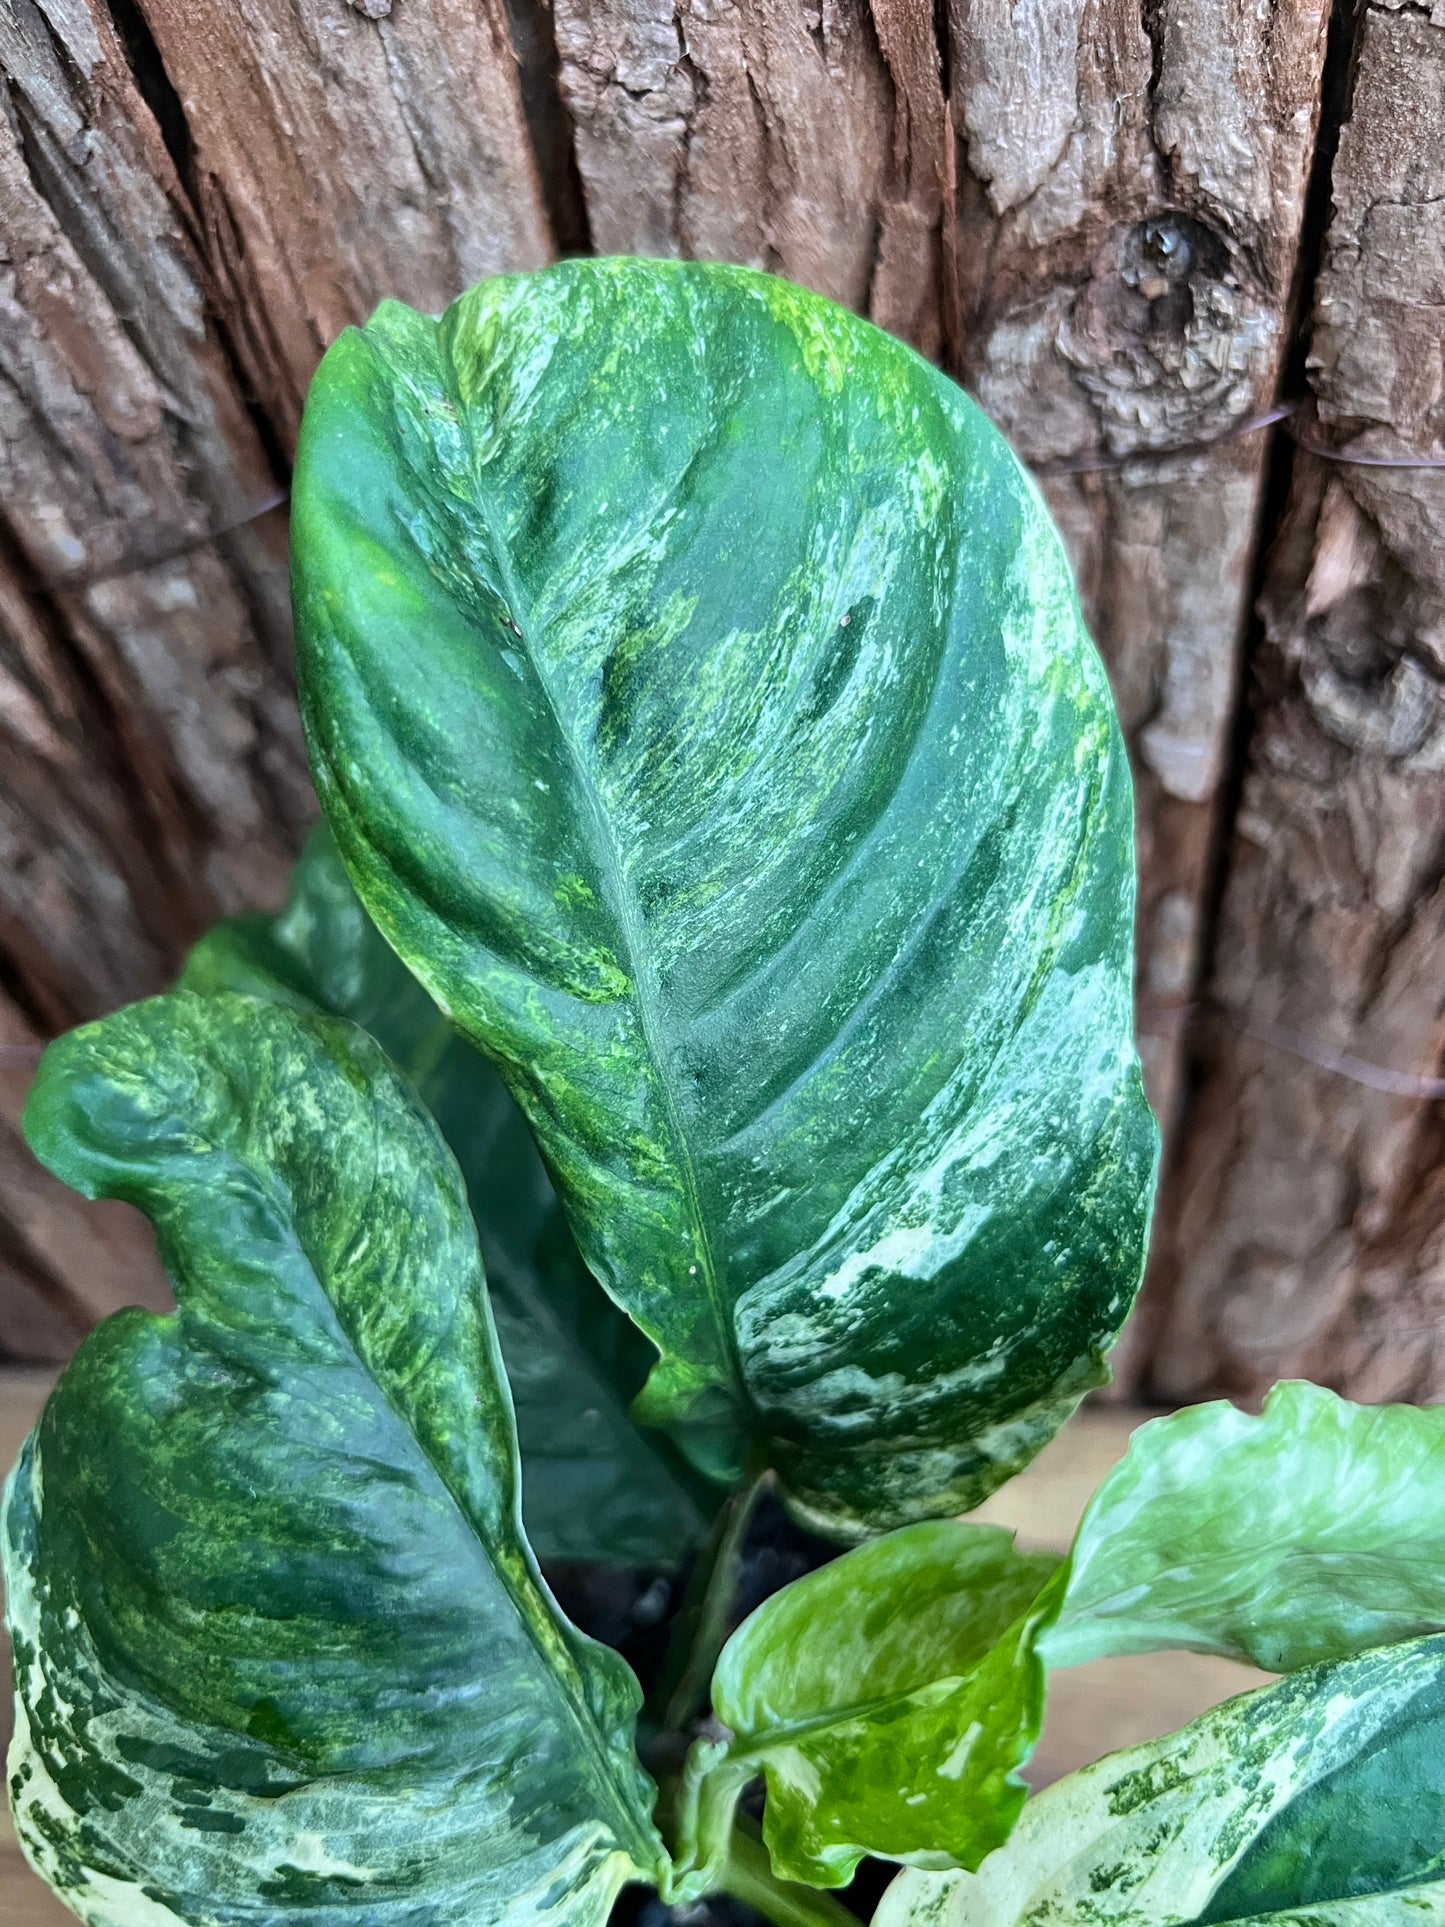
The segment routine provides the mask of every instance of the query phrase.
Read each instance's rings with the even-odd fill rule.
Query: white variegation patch
[[[1437,1676],[1443,1655],[1438,1639],[1374,1651],[1229,1701],[1176,1734],[1115,1754],[1054,1784],[1027,1804],[1011,1839],[973,1874],[904,1872],[890,1887],[875,1917],[875,1927],[1174,1927],[1196,1921],[1265,1828],[1301,1794],[1368,1749]],[[1302,1927],[1393,1927],[1441,1918],[1441,1888],[1423,1886],[1388,1895],[1286,1909],[1268,1920]]]

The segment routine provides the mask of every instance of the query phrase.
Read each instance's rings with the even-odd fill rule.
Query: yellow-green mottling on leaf
[[[1276,1384],[1258,1416],[1218,1400],[1148,1423],[1134,1433],[1127,1456],[1109,1473],[1084,1514],[1072,1549],[1066,1599],[1057,1622],[1041,1639],[1041,1651],[1051,1667],[1174,1647],[1224,1654],[1280,1673],[1445,1628],[1445,1407],[1361,1406],[1304,1381]]]
[[[9,1767],[18,1834],[37,1870],[91,1927],[487,1927],[493,1923],[601,1927],[624,1880],[657,1877],[664,1855],[650,1818],[653,1790],[632,1749],[640,1689],[625,1662],[563,1621],[542,1584],[520,1526],[515,1435],[462,1178],[432,1123],[372,1040],[353,1025],[234,995],[174,993],[73,1032],[46,1052],[25,1118],[31,1144],[51,1169],[86,1195],[124,1198],[150,1215],[179,1303],[173,1316],[123,1311],[89,1336],[49,1402],[12,1478],[5,1507],[6,1570],[19,1717]]]
[[[865,1853],[929,1868],[974,1867],[1007,1838],[1028,1793],[1019,1773],[1039,1736],[1046,1677],[1034,1647],[1063,1593],[1057,1559],[1049,1553],[1016,1551],[1010,1533],[996,1527],[938,1520],[916,1524],[874,1540],[781,1590],[746,1619],[724,1648],[712,1684],[713,1709],[731,1740],[696,1743],[685,1782],[687,1843],[700,1865],[719,1852],[738,1792],[759,1773],[768,1784],[763,1834],[776,1876],[821,1887],[847,1885]]]
[[[873,1927],[1268,1927],[1426,1927],[1445,1918],[1445,1638],[1433,1636],[1297,1672],[1275,1685],[1230,1700],[1176,1733],[1114,1755],[1057,1782],[1028,1803],[1010,1840],[973,1874],[902,1873],[884,1897]]]
[[[514,1403],[522,1465],[524,1520],[530,1544],[542,1559],[671,1564],[704,1539],[719,1496],[693,1473],[660,1430],[635,1426],[627,1411],[656,1354],[648,1342],[591,1278],[576,1248],[528,1128],[494,1070],[448,1023],[366,917],[323,825],[316,828],[296,868],[288,902],[281,914],[231,918],[210,930],[188,957],[181,985],[201,991],[238,991],[353,1020],[369,1032],[414,1085],[460,1164],[477,1227],[492,1309]]]
[[[964,394],[896,341],[824,301],[750,270],[590,260],[482,284],[435,322],[392,303],[332,347],[311,389],[292,508],[300,682],[315,779],[344,861],[372,918],[446,1010],[499,1068],[532,1122],[585,1258],[660,1350],[639,1410],[675,1430],[699,1465],[731,1475],[750,1451],[775,1465],[795,1515],[842,1539],[968,1507],[1027,1460],[1093,1384],[1138,1282],[1157,1147],[1130,1038],[1133,869],[1129,776],[1102,669],[1084,632],[1060,543],[1031,480]]]

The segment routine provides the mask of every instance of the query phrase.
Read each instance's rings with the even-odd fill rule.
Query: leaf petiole
[[[834,1895],[776,1877],[772,1871],[767,1850],[751,1821],[740,1819],[734,1824],[718,1883],[721,1891],[760,1912],[774,1927],[858,1927],[857,1919]]]
[[[661,1734],[682,1734],[705,1704],[712,1674],[728,1635],[729,1621],[738,1588],[744,1544],[753,1512],[770,1472],[750,1470],[721,1508],[688,1587],[658,1683],[648,1702],[647,1714]]]

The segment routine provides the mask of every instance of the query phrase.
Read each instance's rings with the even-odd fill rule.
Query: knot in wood
[[[1391,511],[1399,492],[1368,479],[1334,477],[1326,483],[1315,520],[1313,561],[1301,603],[1276,630],[1286,658],[1297,667],[1304,697],[1322,733],[1360,758],[1383,757],[1405,773],[1434,775],[1445,767],[1445,599],[1399,558],[1399,529],[1393,545],[1385,540],[1377,516]],[[1435,532],[1428,516],[1419,516],[1417,533],[1433,549]]]
[[[1445,766],[1445,688],[1416,656],[1402,653],[1384,674],[1368,678],[1352,678],[1327,661],[1307,657],[1301,667],[1302,686],[1309,707],[1323,732],[1357,756],[1376,756],[1400,767],[1404,774],[1437,776]]]
[[[1058,330],[1057,347],[1099,413],[1101,437],[1111,452],[1121,456],[1209,440],[1250,416],[1267,385],[1273,361],[1277,318],[1226,236],[1208,223],[1182,212],[1166,210],[1113,232],[1097,255],[1089,278],[1071,301]]]

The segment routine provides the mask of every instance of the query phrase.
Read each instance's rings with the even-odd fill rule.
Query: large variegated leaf
[[[1218,1401],[1146,1424],[1134,1434],[1126,1457],[1108,1474],[1083,1517],[1074,1545],[1064,1608],[1040,1648],[1053,1667],[1158,1648],[1183,1647],[1250,1660],[1269,1671],[1286,1671],[1445,1627],[1445,1408],[1364,1407],[1303,1381],[1276,1385],[1258,1418]]]
[[[1277,1684],[1228,1702],[1174,1735],[1113,1755],[1056,1783],[1027,1804],[1009,1842],[972,1874],[902,1874],[884,1898],[874,1927],[1245,1927],[1279,1920],[1300,1927],[1403,1927],[1440,1918],[1445,1866],[1445,1637],[1434,1636],[1293,1674]]]
[[[374,1044],[353,1026],[241,997],[172,995],[74,1032],[47,1052],[26,1117],[31,1143],[50,1168],[86,1194],[125,1198],[150,1214],[177,1293],[175,1315],[122,1312],[92,1333],[50,1400],[12,1481],[7,1507],[7,1572],[18,1691],[12,1786],[21,1841],[40,1872],[91,1927],[352,1927],[461,1927],[542,1920],[599,1927],[622,1880],[660,1867],[647,1782],[630,1745],[640,1690],[624,1662],[570,1628],[545,1593],[519,1525],[515,1438],[462,1179],[433,1126]]]
[[[761,1772],[768,1786],[763,1835],[777,1876],[822,1887],[846,1885],[865,1853],[924,1867],[975,1866],[1007,1837],[1027,1794],[1018,1773],[1038,1737],[1044,1703],[1044,1670],[1034,1651],[1038,1632],[1057,1608],[1059,1588],[1047,1584],[1059,1564],[1049,1553],[1019,1553],[1003,1529],[941,1521],[901,1528],[794,1582],[754,1611],[724,1648],[712,1685],[713,1708],[731,1741],[697,1743],[685,1778],[683,1815],[703,1862],[722,1845],[722,1825],[741,1786]]]
[[[542,1559],[672,1563],[705,1537],[715,1501],[660,1432],[632,1424],[627,1407],[644,1382],[656,1351],[591,1278],[576,1248],[526,1124],[491,1065],[456,1034],[365,915],[324,827],[316,829],[297,866],[287,907],[276,917],[239,917],[217,926],[192,950],[181,981],[190,988],[247,992],[349,1018],[365,1027],[416,1085],[461,1165],[477,1226],[494,1316],[514,1401],[522,1465],[524,1521],[532,1547]]]
[[[391,303],[332,347],[312,387],[292,513],[302,698],[317,785],[348,870],[386,937],[503,1073],[533,1123],[588,1263],[660,1348],[645,1409],[687,1432],[697,1461],[735,1469],[751,1439],[779,1470],[798,1516],[842,1537],[966,1507],[1029,1457],[1092,1384],[1137,1283],[1156,1148],[1129,1034],[1133,854],[1128,773],[1102,670],[1084,633],[1062,549],[1032,482],[964,394],[901,345],[820,299],[744,269],[591,260],[482,285],[435,322]]]

